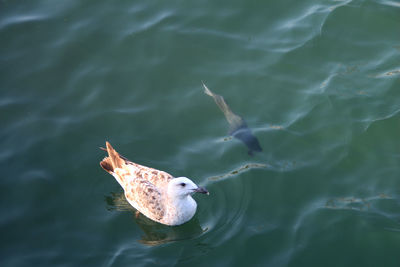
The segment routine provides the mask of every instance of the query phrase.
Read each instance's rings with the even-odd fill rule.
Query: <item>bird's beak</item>
[[[209,193],[205,188],[199,187],[198,188],[193,190],[195,192],[209,195]]]

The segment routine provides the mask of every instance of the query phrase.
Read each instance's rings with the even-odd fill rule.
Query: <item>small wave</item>
[[[0,19],[0,30],[7,27],[20,24],[38,22],[48,20],[55,17],[59,16],[61,12],[65,14],[70,8],[76,5],[75,1],[69,1],[57,2],[47,1],[47,4],[39,5],[35,2],[26,1],[28,2],[20,3],[19,2],[18,9],[12,9],[14,8],[11,4],[4,2],[2,4],[2,8],[11,7],[8,11],[8,16],[4,16],[3,19]]]
[[[278,52],[287,53],[303,48],[310,42],[321,34],[324,26],[328,18],[332,11],[351,2],[353,0],[347,0],[345,1],[338,1],[334,4],[330,3],[325,5],[321,4],[312,4],[301,8],[296,14],[282,20],[278,23],[276,25],[275,31],[281,35],[277,43],[277,47],[274,50]],[[302,36],[303,39],[293,38],[293,36]]]
[[[363,198],[351,196],[347,197],[341,197],[326,199],[322,198],[315,200],[304,208],[299,214],[293,225],[293,236],[302,235],[305,240],[303,242],[307,243],[309,239],[313,236],[313,229],[306,229],[310,221],[314,221],[320,217],[318,216],[326,216],[320,211],[327,210],[348,211],[359,212],[369,214],[374,214],[378,216],[381,216],[390,220],[389,225],[394,225],[390,222],[394,222],[398,226],[398,214],[393,212],[387,211],[385,207],[379,207],[379,203],[383,201],[388,201],[394,204],[393,202],[396,198],[386,193],[382,193],[374,196]],[[343,217],[330,214],[329,219],[326,223],[325,228],[329,225],[333,225],[343,220]],[[308,231],[307,234],[301,233],[303,231]]]
[[[400,69],[396,69],[394,70],[388,71],[384,73],[379,74],[373,77],[379,78],[383,78],[386,77],[390,78],[394,76],[400,75]]]
[[[389,6],[397,8],[400,8],[400,3],[398,2],[387,0],[383,0],[385,1],[376,1],[380,4]]]
[[[372,115],[364,119],[360,120],[361,123],[363,123],[363,131],[366,132],[371,126],[377,122],[388,120],[393,118],[400,114],[400,109],[395,109],[397,110],[391,111],[391,112],[380,117],[379,117],[376,115]]]
[[[175,14],[170,10],[163,10],[146,18],[145,18],[141,21],[137,21],[137,23],[130,25],[135,25],[132,27],[126,27],[125,30],[121,30],[119,34],[122,40],[123,39],[131,37],[132,35],[139,34],[139,33],[153,29],[156,27],[162,27],[163,23]]]
[[[373,196],[365,198],[353,197],[345,197],[335,198],[327,200],[324,208],[328,209],[337,210],[348,210],[360,212],[365,212],[386,218],[399,224],[398,203],[398,198],[389,194],[384,193],[380,193],[380,194]]]
[[[20,15],[16,15],[3,19],[0,23],[0,29],[2,29],[16,24],[31,23],[41,21],[43,21],[49,18],[49,15],[47,14],[18,14]]]
[[[206,241],[211,243],[215,246],[219,246],[224,243],[229,241],[241,231],[245,222],[245,214],[248,208],[251,198],[251,187],[245,180],[239,179],[234,183],[225,183],[225,187],[214,187],[211,189],[213,193],[213,198],[208,201],[208,205],[212,205],[209,203],[216,203],[212,206],[206,207],[209,218],[206,221],[205,226],[209,229],[209,233],[205,238]],[[237,196],[233,198],[232,196]]]
[[[268,166],[267,164],[255,163],[248,163],[234,170],[222,175],[210,177],[207,179],[210,181],[217,181],[221,180],[234,176],[238,175],[243,172],[248,171],[252,169],[263,169],[268,168]]]
[[[378,200],[387,199],[393,199],[393,197],[387,194],[383,193],[379,194],[379,195],[366,198],[350,197],[345,197],[333,198],[326,201],[325,208],[332,209],[337,209],[352,210],[363,211],[370,210],[373,202]]]
[[[128,114],[134,114],[142,112],[154,108],[154,105],[147,105],[145,106],[136,106],[132,107],[132,106],[116,108],[115,111],[115,112],[119,113]]]

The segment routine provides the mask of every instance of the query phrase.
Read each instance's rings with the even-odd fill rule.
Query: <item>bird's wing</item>
[[[101,167],[111,174],[116,173],[119,178],[117,176],[116,178],[122,187],[132,179],[143,179],[148,181],[153,184],[158,188],[166,188],[170,180],[173,179],[173,176],[163,171],[141,165],[133,162],[129,160],[125,157],[120,154],[113,148],[109,142],[106,142],[107,149],[102,149],[107,151],[109,156],[103,159],[104,160],[100,163]]]
[[[166,189],[170,180],[173,179],[173,176],[166,172],[162,171],[152,168],[140,165],[127,160],[126,162],[127,166],[127,169],[132,173],[134,177],[146,180],[157,187],[158,188],[164,188]]]
[[[138,178],[132,180],[125,186],[125,196],[129,203],[142,213],[148,217],[155,220],[160,221],[164,217],[165,213],[165,207],[163,199],[163,195],[160,191],[155,185],[144,179]]]

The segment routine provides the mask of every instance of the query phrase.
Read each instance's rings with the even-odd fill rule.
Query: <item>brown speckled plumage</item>
[[[134,163],[122,156],[112,148],[109,142],[106,143],[109,156],[103,159],[100,163],[101,167],[115,177],[125,191],[125,196],[129,203],[135,208],[151,219],[162,222],[165,215],[165,207],[162,200],[166,192],[162,192],[162,188],[167,188],[168,183],[173,177],[168,173]]]

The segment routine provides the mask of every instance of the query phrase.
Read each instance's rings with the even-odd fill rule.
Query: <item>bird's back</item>
[[[100,162],[101,167],[114,176],[124,190],[126,199],[133,207],[146,216],[155,221],[162,222],[167,212],[165,205],[166,194],[166,190],[168,183],[173,177],[168,173],[144,166],[132,162],[115,151],[110,144],[106,141],[108,156]]]
[[[148,167],[126,160],[126,168],[130,171],[131,175],[130,178],[133,179],[143,179],[150,182],[152,184],[156,186],[156,187],[160,189],[167,188],[168,184],[168,183],[172,178],[173,180],[173,176],[163,171]]]

